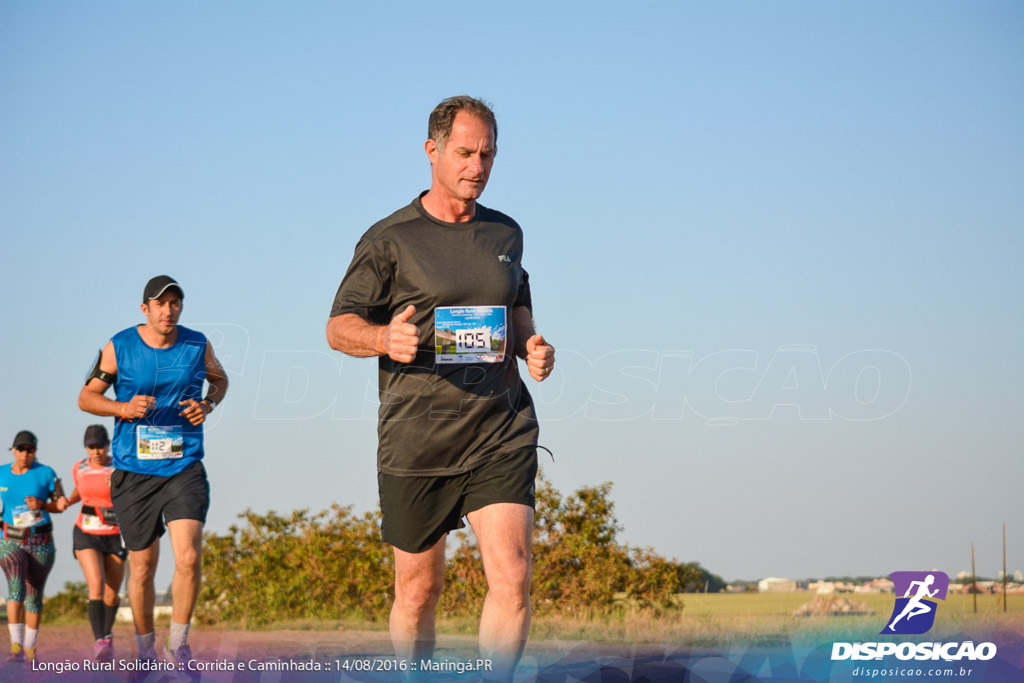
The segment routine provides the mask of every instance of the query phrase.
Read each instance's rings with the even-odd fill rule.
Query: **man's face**
[[[487,183],[495,155],[494,133],[490,125],[471,113],[461,111],[456,114],[451,133],[445,142],[443,150],[432,140],[427,140],[426,149],[433,168],[433,187],[451,198],[463,201],[472,201],[480,197]]]
[[[142,304],[142,311],[146,317],[148,326],[160,334],[170,334],[177,324],[182,308],[182,301],[179,293],[172,288],[156,299],[150,299],[147,304]]]

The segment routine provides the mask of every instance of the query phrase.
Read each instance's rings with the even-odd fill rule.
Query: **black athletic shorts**
[[[111,497],[126,547],[131,551],[145,550],[164,533],[166,522],[182,519],[191,519],[205,523],[209,505],[209,487],[205,469],[200,461],[185,470],[169,477],[142,474],[116,469],[111,478]]]
[[[103,554],[115,556],[123,560],[128,555],[120,534],[90,534],[75,526],[73,532],[73,554],[77,559],[77,551],[89,549],[98,551]]]
[[[378,481],[382,515],[382,540],[406,552],[416,553],[428,550],[445,534],[464,525],[462,518],[469,513],[494,503],[516,503],[535,507],[535,481],[537,470],[536,448],[530,447],[505,454],[468,472],[452,476],[398,476],[378,473]]]

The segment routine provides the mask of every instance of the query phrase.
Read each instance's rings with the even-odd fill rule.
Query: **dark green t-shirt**
[[[513,307],[532,307],[528,277],[521,264],[523,245],[522,230],[512,218],[478,204],[475,219],[464,224],[439,221],[424,210],[418,197],[409,205],[371,227],[358,242],[352,261],[336,295],[330,316],[353,313],[374,324],[385,324],[411,304],[417,309],[410,321],[420,332],[420,349],[412,364],[397,363],[386,356],[379,357],[379,422],[378,471],[395,475],[449,475],[465,472],[500,454],[537,444],[538,426],[531,398],[520,376],[514,353]],[[435,362],[434,308],[450,306],[506,307],[507,332],[503,362],[447,364]]]

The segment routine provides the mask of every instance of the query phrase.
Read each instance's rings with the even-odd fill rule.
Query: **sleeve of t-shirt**
[[[514,307],[525,306],[532,311],[532,298],[529,281],[529,276],[527,271],[523,268]]]
[[[392,270],[380,244],[375,240],[371,240],[364,237],[357,243],[352,261],[338,289],[329,315],[333,317],[348,313],[353,313],[370,322],[386,322],[390,319],[391,301]]]

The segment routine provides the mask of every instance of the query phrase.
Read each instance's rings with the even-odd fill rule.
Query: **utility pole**
[[[1004,614],[1007,610],[1007,575],[1006,552],[1006,524],[1004,520],[1002,529],[1003,551],[1003,600]]]
[[[971,547],[972,576],[972,578],[973,611],[977,614],[977,592],[976,583],[975,560],[974,545],[972,542]]]

